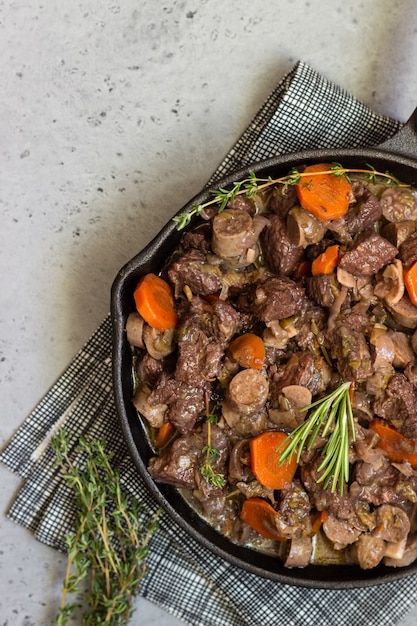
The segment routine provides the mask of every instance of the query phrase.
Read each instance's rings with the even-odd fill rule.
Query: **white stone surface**
[[[157,2],[148,0],[80,0],[76,2],[21,0],[0,0],[0,268],[0,375],[2,398],[0,437],[5,443],[108,312],[110,285],[119,268],[148,242],[179,207],[199,190],[284,73],[300,58],[378,111],[405,121],[416,105],[417,67],[417,14],[414,0],[323,0],[319,2],[296,0],[189,0]],[[57,608],[65,558],[34,540],[28,532],[0,516],[0,624],[18,626],[49,625]],[[134,623],[175,626],[177,619],[139,599]],[[5,511],[20,481],[1,466],[1,513]],[[401,625],[417,624],[417,609]]]

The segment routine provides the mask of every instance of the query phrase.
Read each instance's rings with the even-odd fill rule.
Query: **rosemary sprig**
[[[138,591],[138,585],[147,573],[146,561],[149,540],[156,528],[156,521],[160,511],[146,524],[140,523],[140,503],[134,498],[129,500],[122,492],[119,474],[110,463],[112,455],[105,451],[105,440],[88,440],[80,437],[79,444],[80,458],[84,459],[80,465],[73,463],[69,455],[69,441],[65,430],[60,430],[51,443],[64,480],[73,489],[78,510],[73,532],[67,534],[65,538],[68,554],[66,573],[63,585],[61,606],[55,622],[59,626],[65,626],[76,608],[76,604],[69,604],[68,597],[79,592],[81,582],[91,575],[89,606],[83,614],[83,625],[90,626],[100,623],[116,626],[127,626],[132,614],[132,602]]]
[[[202,448],[202,452],[205,456],[200,468],[200,472],[208,484],[221,488],[225,486],[225,479],[223,474],[215,472],[213,465],[216,459],[219,455],[219,451],[211,445],[211,424],[216,423],[218,419],[214,412],[209,411],[208,393],[205,394],[206,413],[207,435],[207,445]]]
[[[321,171],[304,173],[294,168],[290,173],[284,176],[273,179],[272,177],[264,178],[258,178],[252,170],[248,170],[248,177],[240,181],[233,183],[231,189],[219,188],[221,189],[211,191],[212,198],[204,203],[192,205],[188,211],[180,213],[172,219],[177,225],[177,230],[181,230],[188,226],[194,216],[198,216],[204,213],[205,209],[214,205],[218,205],[217,210],[219,212],[223,211],[229,202],[233,202],[237,195],[245,194],[250,198],[257,193],[274,185],[290,186],[299,184],[301,179],[307,177],[319,176],[324,174],[328,174],[339,177],[346,177],[349,181],[349,173],[364,174],[370,181],[375,183],[378,177],[383,179],[388,182],[397,185],[401,185],[400,181],[394,176],[388,172],[379,172],[372,165],[366,164],[368,169],[360,168],[344,168],[340,163],[333,163],[329,169],[325,169]]]
[[[331,481],[331,491],[335,492],[338,482],[340,494],[343,494],[344,485],[349,479],[349,440],[355,441],[355,430],[350,395],[351,382],[341,382],[337,388],[329,394],[304,408],[303,411],[314,409],[304,421],[291,432],[278,449],[280,463],[284,462],[286,458],[297,451],[297,461],[299,461],[304,448],[310,451],[319,433],[324,439],[333,428],[321,452],[322,460],[317,470],[322,473],[317,482],[323,482],[326,489]]]

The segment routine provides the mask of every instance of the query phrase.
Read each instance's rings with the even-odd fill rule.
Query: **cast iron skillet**
[[[345,589],[375,585],[401,578],[417,571],[417,562],[405,568],[388,568],[382,565],[370,570],[361,570],[358,566],[311,565],[302,569],[287,569],[279,560],[233,544],[210,527],[189,507],[173,487],[155,483],[147,471],[147,463],[154,453],[148,442],[145,430],[131,401],[132,394],[131,353],[126,337],[125,324],[129,313],[134,310],[133,291],[140,277],[149,272],[157,273],[178,243],[184,231],[178,233],[174,222],[170,221],[146,247],[120,270],[112,286],[111,299],[111,310],[113,330],[113,379],[115,400],[121,429],[134,464],[154,498],[186,532],[215,554],[236,566],[254,574],[282,583],[298,586],[314,588]],[[379,171],[389,171],[402,181],[417,186],[417,108],[410,119],[394,137],[378,147],[361,149],[311,150],[275,157],[240,170],[217,182],[212,188],[226,188],[235,181],[246,177],[249,168],[261,177],[286,175],[293,167],[318,162],[340,162],[346,167],[364,167],[370,163]],[[204,190],[179,211],[185,211],[194,204],[203,203],[210,194]]]

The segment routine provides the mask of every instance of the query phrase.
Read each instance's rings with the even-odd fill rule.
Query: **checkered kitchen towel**
[[[307,625],[393,626],[413,604],[417,576],[350,593],[343,590],[316,590],[282,585],[236,569],[199,545],[163,514],[158,531],[152,540],[149,559],[150,573],[141,586],[141,594],[192,626],[230,626]],[[118,428],[111,388],[111,324],[108,316],[60,378],[25,421],[1,454],[0,459],[23,479],[22,486],[8,513],[12,520],[30,529],[37,539],[61,550],[65,549],[63,536],[68,529],[74,514],[72,495],[53,466],[54,456],[48,444],[52,429],[64,424],[74,443],[80,435],[106,437],[109,449],[115,452],[114,463],[118,464],[126,488],[144,503],[144,509],[152,514],[157,508],[130,461]],[[356,147],[374,145],[393,135],[401,127],[399,122],[376,114],[336,85],[330,82],[300,61],[281,81],[210,180],[218,179],[235,169],[264,158],[308,148]]]

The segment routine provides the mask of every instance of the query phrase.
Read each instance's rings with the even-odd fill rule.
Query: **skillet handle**
[[[417,160],[417,107],[408,120],[396,134],[378,146],[382,149],[382,150],[392,152],[402,156],[410,157]]]

